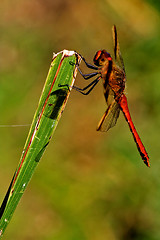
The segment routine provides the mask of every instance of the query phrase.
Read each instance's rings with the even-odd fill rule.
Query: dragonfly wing
[[[119,116],[120,111],[120,107],[118,103],[114,100],[109,106],[104,114],[101,119],[98,125],[97,130],[98,131],[102,131],[107,132],[110,128],[114,127],[116,123]]]
[[[115,59],[120,67],[124,70],[125,73],[125,70],[124,63],[120,50],[119,43],[118,39],[116,26],[114,25],[112,29],[113,36],[114,48],[114,53]]]

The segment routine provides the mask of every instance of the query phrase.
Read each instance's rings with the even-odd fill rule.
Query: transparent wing
[[[115,126],[116,123],[119,116],[120,110],[119,104],[114,100],[109,106],[104,114],[101,119],[98,125],[97,130],[98,131],[102,131],[106,132],[107,131],[111,128]]]
[[[120,67],[124,70],[125,73],[125,70],[124,63],[120,50],[119,43],[118,39],[116,26],[114,25],[112,29],[113,38],[114,46],[114,53],[115,59]]]

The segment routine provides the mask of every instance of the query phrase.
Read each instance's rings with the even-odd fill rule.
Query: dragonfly
[[[95,55],[93,61],[94,65],[87,63],[84,57],[79,54],[87,67],[97,71],[87,74],[83,74],[78,65],[78,69],[83,78],[87,80],[98,75],[92,82],[85,87],[81,88],[74,86],[71,87],[85,95],[88,95],[93,89],[99,81],[102,78],[104,92],[104,96],[108,107],[101,119],[96,130],[106,132],[111,128],[114,127],[116,123],[121,110],[129,126],[130,130],[132,134],[138,150],[142,159],[147,166],[150,168],[149,157],[145,148],[141,140],[133,123],[129,110],[126,96],[124,92],[125,88],[126,78],[126,73],[123,59],[121,53],[118,39],[116,26],[114,25],[112,29],[114,48],[114,56],[115,60],[114,62],[110,54],[105,50],[99,50]]]

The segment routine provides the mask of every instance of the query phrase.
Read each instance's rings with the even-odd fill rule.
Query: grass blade
[[[70,92],[68,87],[59,87],[59,85],[67,84],[71,86],[73,85],[75,77],[77,73],[77,69],[73,63],[80,60],[78,55],[73,51],[62,50],[64,51],[58,53],[54,55],[49,71],[36,112],[34,116],[33,120],[20,161],[9,187],[6,195],[0,209],[0,239],[2,236],[6,228],[9,223],[14,212],[34,172],[36,167],[42,156],[46,148],[57,125],[67,101]]]

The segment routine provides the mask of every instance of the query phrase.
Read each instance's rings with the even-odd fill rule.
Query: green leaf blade
[[[76,62],[80,60],[77,54],[73,51],[62,50],[63,51],[54,55],[42,93],[39,102],[38,107],[35,113],[33,120],[20,161],[12,182],[10,188],[9,196],[4,209],[0,209],[3,213],[3,214],[0,220],[0,239],[3,234],[23,194],[34,172],[36,167],[40,160],[49,142],[61,116],[66,104],[68,98],[70,93],[69,87],[58,87],[65,84],[72,86],[74,82],[77,71]]]

